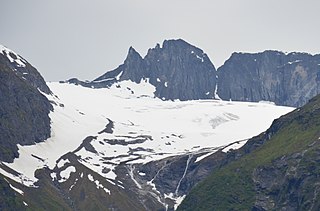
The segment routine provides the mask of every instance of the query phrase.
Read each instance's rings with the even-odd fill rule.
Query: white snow
[[[123,71],[122,71],[116,76],[116,80],[119,81],[121,76],[123,73]]]
[[[18,176],[14,175],[10,173],[9,173],[3,169],[1,167],[2,163],[0,162],[1,166],[0,164],[0,174],[1,174],[13,180],[14,181],[22,184],[29,187],[37,187],[34,184],[35,180],[33,180],[29,178],[23,174],[22,174],[18,172],[19,174]]]
[[[88,179],[93,182],[94,182],[94,179],[92,175],[90,174],[88,174]]]
[[[230,145],[230,146],[227,147],[222,150],[224,152],[229,152],[231,150],[237,149],[242,147],[246,142],[248,140],[242,140],[244,141],[240,141]]]
[[[178,207],[182,202],[186,196],[186,195],[175,197],[177,196],[175,196],[171,193],[169,194],[165,194],[165,198],[168,198],[174,201],[175,202],[174,206],[174,210],[177,210]]]
[[[25,206],[29,206],[28,205],[24,200],[23,203]]]
[[[50,175],[52,179],[52,181],[56,180],[57,178],[57,177],[56,173],[52,172]]]
[[[2,45],[0,45],[0,53],[4,55],[8,58],[11,63],[15,62],[16,63],[18,67],[25,67],[27,62],[21,57],[13,51],[6,47]],[[11,58],[13,57],[9,54],[13,54],[16,58]]]
[[[19,146],[19,158],[15,159],[13,163],[6,163],[7,166],[22,174],[18,177],[10,174],[0,168],[0,172],[17,181],[31,186],[37,180],[34,176],[34,171],[47,165],[52,170],[55,166],[62,167],[69,161],[65,160],[55,163],[61,156],[78,148],[84,139],[89,136],[97,136],[90,143],[98,153],[89,152],[84,147],[75,153],[80,157],[79,162],[101,175],[111,183],[115,180],[117,176],[114,171],[115,167],[121,162],[136,163],[145,163],[176,155],[199,153],[202,149],[211,148],[210,154],[213,148],[227,145],[236,141],[247,139],[260,133],[267,129],[274,119],[294,109],[265,103],[230,102],[219,100],[173,101],[164,101],[154,97],[155,87],[149,83],[149,79],[144,79],[139,84],[129,81],[123,81],[115,84],[109,88],[99,89],[93,89],[66,83],[48,83],[50,88],[59,99],[49,95],[49,100],[55,101],[54,111],[50,113],[51,122],[51,137],[44,142],[29,146]],[[105,133],[99,134],[109,122],[108,118],[114,122],[114,129],[112,134]],[[71,172],[75,172],[75,167],[69,167],[60,175],[68,179]],[[124,140],[125,144],[111,144],[106,141],[111,139]],[[139,136],[146,137],[144,142],[138,143],[133,143]],[[32,154],[44,159],[44,161],[34,158]],[[63,107],[57,106],[62,103]],[[80,111],[86,115],[80,114]]]
[[[166,87],[168,87],[168,82],[165,82],[164,85]]]
[[[66,169],[60,172],[61,179],[59,180],[60,184],[61,182],[65,182],[70,176],[72,172],[76,172],[76,168],[73,166],[68,166]]]
[[[147,174],[143,172],[139,172],[140,177],[141,176],[145,176]]]
[[[13,186],[9,183],[10,188],[12,189],[21,195],[24,195],[24,192],[21,190]]]
[[[94,180],[93,176],[90,174],[88,174],[88,179],[96,184],[96,188],[99,189],[101,188],[102,189],[108,194],[110,195],[111,194],[110,190],[104,187],[98,180]]]
[[[221,100],[221,99],[218,94],[218,82],[215,86],[214,95],[214,99]]]
[[[161,82],[162,81],[158,78],[157,77],[157,82]]]
[[[288,64],[291,64],[301,62],[301,60],[294,60],[296,61],[288,62]]]
[[[217,151],[215,150],[211,152],[210,152],[196,158],[198,159],[195,160],[195,164],[196,163],[211,155],[215,152]]]
[[[196,56],[197,58],[201,60],[201,62],[204,62],[204,58],[197,55]]]
[[[66,164],[71,162],[67,159],[66,160],[62,159],[61,159],[57,165],[58,168],[60,168],[64,166]]]
[[[177,210],[178,207],[182,202],[186,196],[187,195],[182,195],[184,196],[181,196],[177,198],[176,198],[175,202],[176,202],[174,206],[174,210]]]

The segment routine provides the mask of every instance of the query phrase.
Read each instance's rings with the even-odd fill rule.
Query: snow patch
[[[214,95],[214,99],[221,100],[221,99],[218,94],[218,82],[215,86]]]
[[[287,63],[291,65],[292,64],[297,63],[302,61],[300,60],[294,60],[296,61],[289,62]]]
[[[21,190],[13,186],[9,183],[8,183],[11,189],[13,189],[13,190],[21,195],[24,195],[24,192]]]
[[[68,166],[66,169],[60,172],[61,179],[58,181],[61,183],[67,181],[70,176],[72,172],[76,172],[76,168],[73,166]]]
[[[2,45],[0,45],[0,53],[7,57],[11,63],[16,63],[18,67],[26,67],[26,63],[28,63],[21,57],[13,51],[6,47]],[[12,55],[15,57],[14,59],[12,56]]]
[[[52,172],[50,175],[52,179],[52,181],[56,180],[57,178],[57,176],[55,172]]]
[[[66,164],[71,162],[67,159],[62,159],[58,162],[57,167],[60,168],[62,167]]]
[[[138,172],[140,176],[145,176],[147,174],[143,172]]]
[[[119,81],[121,76],[122,76],[123,72],[122,70],[116,77],[116,80]]]
[[[195,164],[196,163],[202,160],[216,152],[216,150],[215,150],[211,152],[210,152],[196,158],[198,159],[195,160]]]
[[[247,141],[248,140],[244,140],[242,141],[236,142],[227,147],[222,150],[222,151],[226,153],[230,151],[231,150],[233,150],[241,148]]]
[[[93,176],[90,174],[88,175],[88,179],[96,184],[96,188],[99,189],[103,189],[106,193],[110,195],[111,194],[110,190],[104,187],[98,180],[94,180]]]
[[[197,58],[201,60],[201,62],[204,62],[204,58],[197,55],[196,56]]]

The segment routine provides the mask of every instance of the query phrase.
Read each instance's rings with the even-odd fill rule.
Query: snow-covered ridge
[[[11,63],[16,63],[18,67],[25,67],[27,62],[21,57],[16,53],[8,48],[0,44],[0,53],[7,57]]]

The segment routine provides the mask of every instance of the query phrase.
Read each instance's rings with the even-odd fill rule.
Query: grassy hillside
[[[196,186],[180,205],[179,210],[257,210],[282,209],[307,210],[305,209],[318,210],[320,207],[317,192],[320,181],[320,167],[316,161],[320,159],[320,147],[319,143],[320,129],[320,97],[318,96],[310,101],[307,105],[290,113],[275,121],[269,130],[249,141],[245,147],[236,152],[241,155],[239,159],[235,159],[231,161],[226,161],[227,164],[218,170],[214,171],[207,179]]]

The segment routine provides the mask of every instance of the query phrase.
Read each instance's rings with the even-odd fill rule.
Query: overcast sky
[[[74,77],[91,80],[114,68],[123,63],[130,46],[134,47],[143,57],[147,50],[166,39],[172,39],[181,38],[205,51],[217,69],[234,51],[249,52],[258,52],[268,49],[287,51],[302,51],[314,54],[320,53],[320,0],[314,0],[56,0],[52,1],[34,0],[0,0],[0,43],[15,51],[21,55],[37,68],[47,81],[65,80]]]

